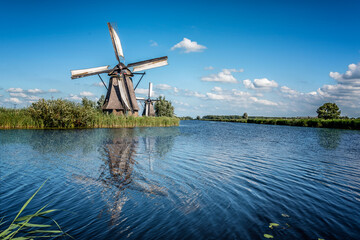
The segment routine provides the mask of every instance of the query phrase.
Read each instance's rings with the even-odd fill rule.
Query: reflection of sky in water
[[[360,216],[354,209],[360,208],[360,150],[359,145],[360,133],[356,131],[245,124],[192,121],[183,121],[180,127],[162,128],[53,130],[22,130],[0,131],[0,168],[3,181],[0,190],[0,214],[14,215],[25,200],[30,189],[36,189],[46,178],[50,178],[43,191],[39,192],[39,202],[29,208],[35,209],[50,201],[54,207],[67,210],[56,215],[56,220],[77,239],[136,239],[140,238],[203,239],[215,238],[226,239],[260,239],[267,230],[269,222],[288,223],[293,227],[283,232],[271,232],[278,239],[324,237],[325,239],[344,238],[350,239],[360,234],[358,228]],[[284,219],[280,213],[287,213],[291,218]]]

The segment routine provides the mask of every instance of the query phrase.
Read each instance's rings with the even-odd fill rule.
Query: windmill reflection
[[[134,167],[135,162],[134,157],[138,143],[137,138],[116,138],[104,144],[104,157],[103,159],[105,163],[102,167],[102,171],[99,178],[102,182],[115,186],[120,189],[124,188],[131,183],[132,179],[132,175]]]
[[[178,130],[168,128],[164,130],[160,128],[155,131],[144,128],[140,129],[127,129],[111,129],[106,135],[98,150],[101,154],[102,164],[97,178],[93,178],[86,176],[75,176],[76,179],[84,184],[100,187],[101,191],[102,197],[106,202],[106,209],[111,215],[112,222],[118,220],[120,216],[125,203],[134,195],[140,194],[144,194],[148,196],[167,196],[167,189],[155,180],[153,170],[157,157],[164,157],[171,149],[174,143],[174,138],[179,134]],[[164,146],[158,146],[159,144]]]

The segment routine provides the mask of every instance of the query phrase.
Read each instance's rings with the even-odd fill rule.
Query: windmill
[[[125,65],[125,60],[119,36],[113,24],[107,23],[118,64],[114,67],[110,69],[110,65],[106,66],[84,69],[71,71],[71,78],[74,79],[85,77],[93,75],[98,75],[107,90],[107,92],[104,103],[102,107],[103,111],[117,115],[131,115],[138,116],[139,107],[136,100],[135,91],[136,88],[145,74],[145,72],[139,73],[138,72],[153,68],[164,66],[168,64],[167,60],[167,56],[133,63]],[[107,87],[99,74],[107,73],[110,77],[108,87]],[[134,89],[132,78],[135,74],[140,74],[142,75]],[[122,57],[123,62],[119,61]],[[128,69],[132,67],[132,71]]]
[[[142,116],[155,116],[155,114],[153,102],[159,101],[155,99],[151,99],[152,95],[152,84],[150,81],[149,83],[148,98],[136,98],[137,100],[144,101],[144,107],[143,111]]]

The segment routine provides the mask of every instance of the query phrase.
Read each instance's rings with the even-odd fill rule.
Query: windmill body
[[[114,68],[110,69],[110,66],[105,66],[71,71],[71,78],[75,79],[93,75],[99,75],[100,79],[102,80],[99,74],[106,73],[110,76],[107,92],[104,103],[102,107],[103,111],[106,112],[117,115],[129,115],[138,116],[139,108],[136,97],[132,78],[135,72],[142,71],[153,68],[167,65],[167,56],[128,64],[127,66],[119,60],[124,57],[123,52],[119,36],[113,24],[108,23],[108,26],[118,64]],[[155,115],[154,109],[152,105],[152,113],[150,109],[149,113]],[[131,72],[129,68],[134,69]]]
[[[152,84],[151,82],[149,83],[148,98],[137,98],[137,100],[142,101],[144,101],[144,107],[143,111],[142,116],[149,116],[153,117],[155,116],[155,112],[153,103],[159,100],[154,99],[151,99],[152,95]]]

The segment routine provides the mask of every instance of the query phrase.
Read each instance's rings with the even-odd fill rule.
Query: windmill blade
[[[127,65],[128,69],[129,67],[133,67],[133,71],[131,72],[137,72],[149,69],[163,66],[168,65],[167,59],[169,58],[166,56],[164,57],[162,57],[148,60],[132,63]]]
[[[125,106],[128,110],[132,109],[130,107],[130,105],[126,96],[126,89],[124,83],[124,81],[119,81],[118,79],[118,85],[120,92],[120,96],[122,101],[125,105]]]
[[[112,23],[107,23],[108,25],[109,30],[111,37],[114,49],[116,57],[119,63],[120,63],[120,57],[124,58],[124,56],[120,40],[119,36],[113,25],[110,24]]]
[[[152,86],[153,86],[151,82],[149,82],[149,86],[148,97],[151,98],[152,96]]]
[[[136,100],[143,101],[148,100],[145,98],[141,97],[137,97]]]
[[[108,66],[105,66],[93,68],[84,69],[76,70],[71,70],[71,79],[74,79],[89,76],[104,73],[108,73],[112,70],[109,70],[109,66],[110,68],[109,64]]]

